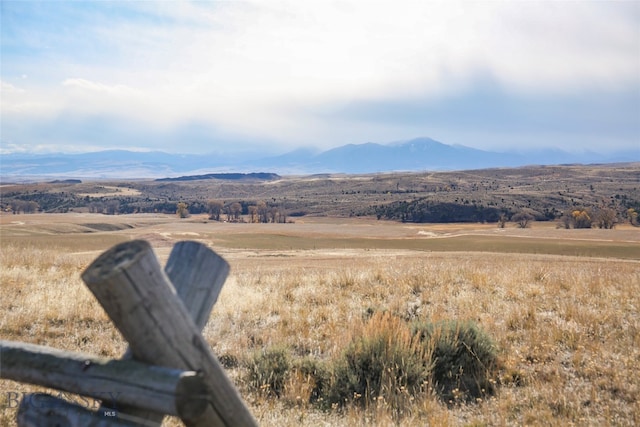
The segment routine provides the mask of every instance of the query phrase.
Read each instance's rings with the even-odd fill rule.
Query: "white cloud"
[[[17,87],[9,83],[0,80],[0,92],[4,95],[6,95],[24,93],[24,90]]]
[[[32,92],[21,87],[4,81],[0,81],[0,95],[1,99],[0,106],[0,111],[4,121],[16,115],[38,116],[55,110],[59,107],[53,105],[36,95]]]
[[[101,83],[79,78],[70,78],[64,81],[62,85],[69,88],[76,88],[84,90],[103,93],[109,95],[122,96],[138,94],[140,92],[124,85],[115,85],[111,86]]]
[[[516,89],[534,87],[538,90],[579,89],[581,84],[602,84],[637,82],[639,35],[637,21],[619,16],[614,6],[597,3],[495,2],[319,2],[277,1],[264,3],[256,2],[252,8],[243,8],[233,14],[227,31],[206,33],[192,47],[191,59],[199,57],[208,77],[234,83],[231,87],[272,99],[277,94],[322,100],[354,95],[385,96],[392,94],[438,93],[447,85],[451,91],[478,72],[489,72],[502,83]]]
[[[188,122],[203,122],[225,131],[292,142],[317,143],[329,140],[336,145],[360,132],[362,140],[397,131],[377,122],[373,132],[361,124],[325,120],[323,113],[337,111],[353,102],[408,98],[444,99],[467,91],[482,78],[491,80],[503,91],[535,96],[637,88],[640,83],[640,3],[583,2],[385,1],[337,1],[247,0],[240,2],[131,2],[113,17],[107,7],[91,17],[86,10],[74,33],[56,35],[42,61],[55,61],[55,65],[43,72],[43,63],[27,64],[20,74],[30,75],[26,92],[3,101],[3,111],[44,114],[99,114],[124,117],[161,128],[172,128]],[[47,34],[37,34],[29,37],[42,41]]]
[[[144,110],[140,111],[140,108],[150,107],[146,101],[146,95],[144,91],[121,84],[112,85],[80,78],[71,78],[63,81],[61,90],[57,94],[58,98],[57,102],[68,110],[80,112],[84,115],[91,114],[103,114],[127,117],[132,116],[140,119],[144,118]]]

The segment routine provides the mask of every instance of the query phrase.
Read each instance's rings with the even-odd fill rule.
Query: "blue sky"
[[[640,150],[640,1],[376,1],[285,0],[196,2],[190,1],[1,1],[1,152],[76,152],[115,148],[193,153],[230,152],[264,148],[277,153],[309,146],[324,149],[350,143],[397,141],[422,136],[481,149],[520,150],[551,147],[572,151]]]

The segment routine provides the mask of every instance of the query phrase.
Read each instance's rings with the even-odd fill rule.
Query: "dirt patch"
[[[117,231],[135,228],[129,224],[121,223],[86,223],[81,225],[85,227],[98,231]]]

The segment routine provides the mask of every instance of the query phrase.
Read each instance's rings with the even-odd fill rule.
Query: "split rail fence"
[[[33,393],[22,396],[17,412],[18,427],[77,427],[160,426],[165,415],[177,416],[188,426],[257,426],[256,422],[222,367],[201,334],[229,271],[229,265],[224,259],[202,244],[190,241],[179,242],[173,248],[166,266],[163,271],[149,243],[140,239],[117,245],[99,256],[82,274],[82,278],[130,346],[119,361],[18,342],[0,341],[0,378],[38,385],[100,400],[102,406],[96,411],[79,404],[49,394]]]

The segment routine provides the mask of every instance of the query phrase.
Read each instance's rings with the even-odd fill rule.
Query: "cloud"
[[[112,86],[79,78],[71,78],[66,80],[61,84],[65,87],[76,88],[83,90],[97,92],[109,95],[118,96],[125,96],[138,93],[140,92],[124,85],[114,85]]]
[[[352,124],[357,123],[363,128],[383,125],[397,134],[396,139],[408,138],[412,135],[430,133],[434,138],[483,148],[512,149],[519,143],[525,147],[554,147],[572,150],[591,150],[601,152],[640,146],[640,109],[638,94],[625,91],[598,91],[564,94],[548,94],[514,93],[503,90],[490,80],[484,80],[473,85],[473,89],[443,99],[417,98],[410,99],[400,98],[383,100],[355,102],[335,112],[318,114],[329,114],[331,121],[339,119]],[[393,135],[386,133],[381,141],[393,139]]]
[[[0,90],[3,95],[7,95],[24,93],[24,90],[17,87],[9,83],[0,80]]]
[[[152,129],[149,133],[178,131],[195,122],[223,134],[295,144],[335,145],[415,132],[430,136],[435,128],[455,137],[455,127],[465,124],[459,135],[500,130],[508,113],[529,132],[542,122],[548,133],[559,126],[566,132],[577,132],[593,113],[576,107],[569,101],[584,96],[592,100],[601,95],[611,101],[611,120],[604,129],[618,124],[615,111],[625,117],[639,110],[630,102],[616,102],[616,94],[627,92],[640,101],[640,2],[528,2],[310,1],[277,0],[267,2],[248,0],[240,2],[107,2],[3,3],[2,47],[3,51],[3,82],[24,92],[3,98],[3,116],[26,125],[29,114],[53,124],[57,117],[75,117],[84,123],[100,120]],[[484,108],[468,108],[486,88]],[[566,112],[552,108],[555,100],[574,109]],[[398,120],[399,113],[422,120]],[[626,126],[627,133],[638,128]]]

